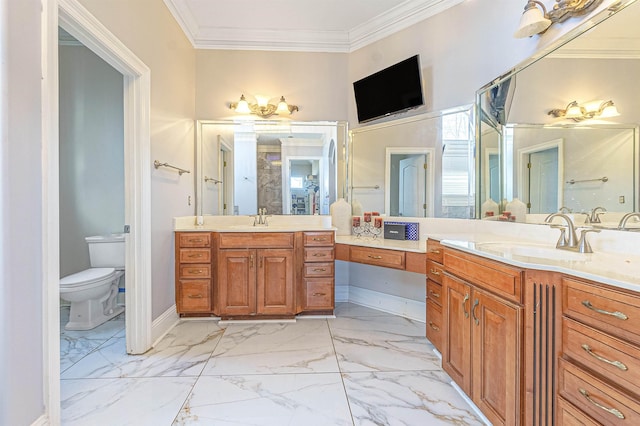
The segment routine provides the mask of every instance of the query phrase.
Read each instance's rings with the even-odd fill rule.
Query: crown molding
[[[321,31],[279,30],[259,30],[228,28],[200,27],[188,7],[177,0],[164,0],[164,2],[193,46],[198,49],[245,50],[347,53],[354,51],[426,19],[460,3],[465,0],[408,0],[376,17],[347,31]]]

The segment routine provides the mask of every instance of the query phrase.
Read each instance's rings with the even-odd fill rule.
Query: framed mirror
[[[347,122],[330,122],[254,121],[197,120],[196,125],[196,215],[245,215],[256,214],[259,208],[266,209],[268,214],[329,214],[329,205],[337,199],[345,195],[345,187],[338,188],[338,182],[345,182],[345,161],[348,130]]]
[[[354,212],[375,211],[390,216],[471,218],[475,217],[475,140],[473,106],[465,106],[440,112],[420,115],[355,129],[350,132],[349,173],[349,198]]]
[[[614,10],[607,9],[591,19],[570,36],[557,42],[556,48],[501,76],[477,92],[476,111],[479,131],[477,135],[479,176],[477,206],[478,218],[491,218],[489,206],[494,202],[501,213],[514,198],[526,204],[526,222],[541,223],[548,214],[562,210],[589,221],[595,217],[591,212],[607,212],[598,215],[603,227],[616,227],[622,215],[639,209],[639,152],[640,90],[636,83],[640,70],[640,2],[625,1]],[[609,108],[613,103],[618,111]]]

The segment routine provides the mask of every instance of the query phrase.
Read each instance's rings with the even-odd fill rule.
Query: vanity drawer
[[[640,425],[640,403],[629,395],[614,388],[574,365],[560,358],[558,384],[560,395],[582,411],[603,424],[610,425]]]
[[[211,243],[211,233],[195,233],[188,232],[184,233],[178,233],[179,245],[181,247],[210,247]]]
[[[229,233],[221,232],[219,235],[219,248],[223,249],[230,248],[293,248],[294,244],[294,233],[275,233],[265,232],[253,233],[249,232],[235,233]]]
[[[427,239],[427,258],[434,261],[443,264],[443,251],[444,253],[443,247],[440,242],[432,239]]]
[[[211,264],[180,264],[179,269],[179,278],[211,278]]]
[[[516,303],[522,303],[522,278],[523,272],[519,269],[508,266],[502,263],[489,260],[453,249],[447,248],[444,251],[444,267],[448,272],[474,283],[477,286],[488,290]]]
[[[443,336],[442,327],[443,315],[441,306],[435,304],[432,300],[428,299],[426,303],[426,337],[434,346],[438,351],[442,352],[442,348]]]
[[[356,262],[398,269],[405,269],[405,252],[401,251],[351,246],[350,249],[350,260]]]
[[[432,280],[427,279],[426,286],[426,291],[427,299],[440,306],[442,306],[442,285]]]
[[[568,402],[562,398],[558,398],[558,403],[557,426],[599,426],[600,424],[592,419]]]
[[[563,277],[563,313],[580,321],[618,337],[622,337],[640,345],[640,298],[629,294],[580,281],[571,278]]]
[[[334,262],[324,262],[322,263],[304,263],[304,277],[334,277]]]
[[[429,279],[441,284],[442,282],[442,277],[444,270],[443,265],[431,260],[427,260],[427,269],[426,274]]]
[[[188,249],[179,249],[179,263],[206,263],[211,261],[211,249],[201,249],[192,248]]]
[[[334,246],[334,232],[319,231],[317,232],[304,232],[303,238],[304,246]]]
[[[303,310],[309,311],[330,310],[334,310],[334,282],[333,278],[304,278],[304,289],[305,295],[303,304]]]
[[[309,248],[305,247],[304,250],[304,262],[323,262],[332,261],[334,258],[334,247],[313,247]]]
[[[207,312],[211,311],[211,286],[209,280],[194,280],[182,281],[182,280],[178,282],[177,307],[178,311],[182,313],[199,312]]]
[[[563,321],[563,353],[597,373],[614,381],[627,388],[636,394],[640,396],[640,348],[583,325],[565,317]]]

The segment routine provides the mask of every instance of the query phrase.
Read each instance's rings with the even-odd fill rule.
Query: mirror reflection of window
[[[474,188],[473,179],[474,161],[469,142],[471,134],[469,111],[452,114],[442,115],[442,204],[443,216],[463,218],[473,217],[473,198]]]
[[[294,189],[302,189],[303,187],[303,178],[301,177],[291,177],[291,188]]]

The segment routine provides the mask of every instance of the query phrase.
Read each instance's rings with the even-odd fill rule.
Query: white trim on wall
[[[415,320],[421,322],[426,323],[426,303],[414,300],[392,295],[350,285],[348,291],[349,302],[396,315]]]

